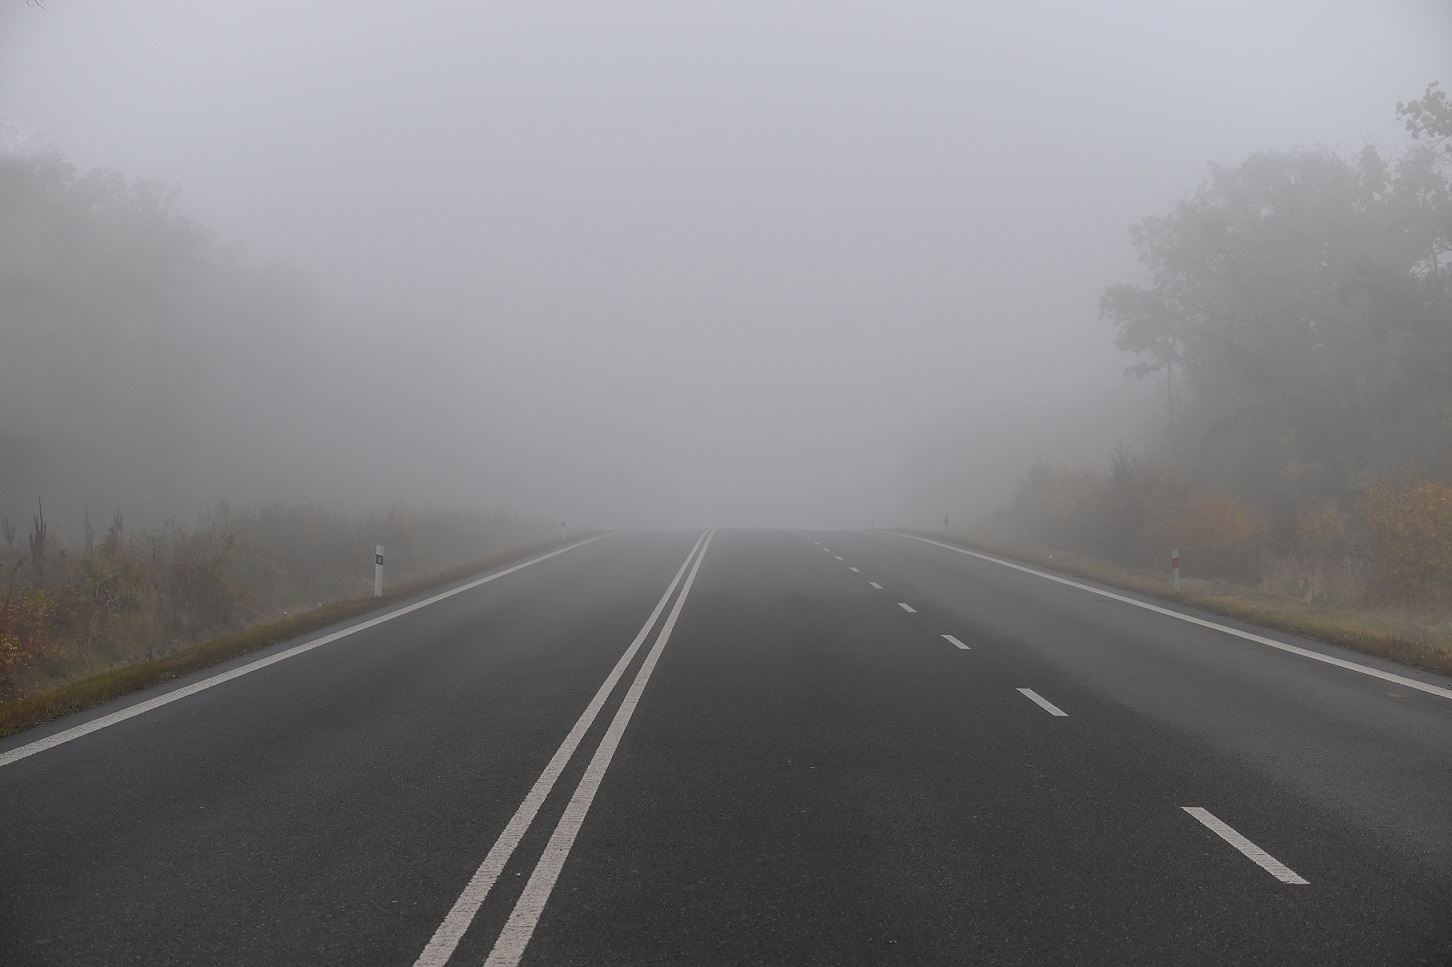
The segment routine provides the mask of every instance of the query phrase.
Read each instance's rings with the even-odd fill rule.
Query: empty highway
[[[904,533],[726,531],[607,534],[370,617],[231,662],[0,742],[0,964],[449,964],[1447,964],[1452,952],[1452,681],[1325,645],[1018,567]]]

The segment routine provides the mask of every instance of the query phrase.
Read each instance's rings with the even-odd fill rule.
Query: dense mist
[[[1452,14],[1442,2],[1231,2],[1192,9],[1150,2],[988,8],[975,5],[479,5],[313,4],[278,7],[0,2],[0,466],[0,511],[25,520],[41,498],[62,534],[120,505],[139,526],[189,518],[214,501],[310,500],[347,507],[463,506],[564,520],[573,528],[732,525],[861,527],[969,520],[1003,505],[1032,463],[1106,462],[1117,444],[1146,449],[1165,421],[1159,389],[1128,376],[1105,288],[1150,281],[1127,228],[1190,197],[1213,164],[1304,146],[1352,160],[1371,142],[1394,154],[1409,142],[1394,108],[1452,70]]]

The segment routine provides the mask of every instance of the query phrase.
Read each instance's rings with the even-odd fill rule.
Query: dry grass
[[[1308,603],[1296,597],[1219,581],[1184,579],[1181,593],[1172,592],[1168,576],[1119,567],[1075,554],[953,536],[946,541],[972,549],[1209,612],[1356,650],[1362,653],[1446,675],[1452,675],[1452,615],[1401,608],[1366,608],[1343,604]],[[943,535],[919,532],[923,536],[944,541]]]
[[[81,711],[112,699],[320,629],[395,604],[422,592],[444,586],[558,546],[556,541],[521,548],[444,570],[400,584],[386,592],[382,598],[365,597],[333,602],[299,614],[216,638],[157,658],[126,664],[49,690],[0,705],[0,736],[9,735],[70,713]]]

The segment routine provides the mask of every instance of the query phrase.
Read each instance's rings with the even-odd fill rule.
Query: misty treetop
[[[1147,283],[1113,285],[1102,295],[1101,310],[1116,326],[1118,346],[1139,358],[1128,372],[1157,379],[1164,391],[1165,449],[1182,475],[1245,495],[1260,507],[1294,508],[1317,496],[1346,501],[1371,477],[1396,476],[1405,468],[1452,479],[1452,121],[1444,92],[1434,83],[1422,99],[1398,106],[1417,144],[1390,158],[1369,145],[1350,159],[1320,148],[1258,153],[1236,166],[1213,165],[1199,189],[1166,216],[1147,218],[1130,231],[1149,275]]]
[[[1442,151],[1452,160],[1452,104],[1438,82],[1430,84],[1421,99],[1397,104],[1397,114],[1404,122],[1409,133],[1422,142]]]

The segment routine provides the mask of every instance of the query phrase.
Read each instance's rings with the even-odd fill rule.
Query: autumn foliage
[[[1182,547],[1190,551],[1220,551],[1250,542],[1259,528],[1254,514],[1246,505],[1232,497],[1222,494],[1196,494],[1187,501],[1183,510],[1176,516],[1174,530]]]
[[[1375,583],[1379,595],[1386,599],[1424,605],[1444,605],[1452,603],[1452,485],[1438,480],[1427,480],[1408,473],[1398,487],[1379,481],[1367,490],[1361,502],[1361,515],[1365,523],[1375,568]]]
[[[1323,562],[1334,554],[1342,544],[1347,533],[1349,518],[1334,500],[1327,500],[1304,509],[1297,519],[1297,532],[1302,550],[1312,562]]]
[[[1171,548],[1179,548],[1189,568],[1199,575],[1255,580],[1258,574],[1264,525],[1248,504],[1224,493],[1196,493],[1181,482],[1120,450],[1107,474],[1046,467],[1035,468],[1023,481],[1007,520],[1002,520],[1010,534],[1028,536],[1040,544],[1134,566],[1166,567]]]

